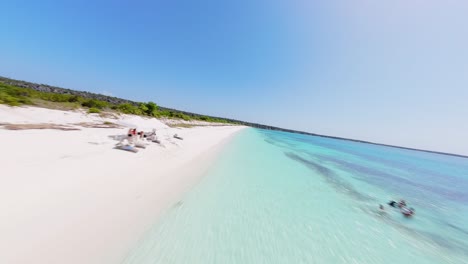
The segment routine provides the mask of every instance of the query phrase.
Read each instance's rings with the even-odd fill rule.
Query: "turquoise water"
[[[203,180],[179,202],[170,209],[129,254],[124,263],[356,263],[468,263],[468,159],[311,136],[253,129],[245,129],[227,147]],[[416,215],[410,219],[403,217],[397,210],[386,205],[389,200],[405,198],[408,204],[416,209]],[[385,204],[385,213],[378,210],[378,204]]]

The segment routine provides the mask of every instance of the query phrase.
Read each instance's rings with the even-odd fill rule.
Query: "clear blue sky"
[[[250,121],[324,134],[468,155],[468,1],[400,0],[384,1],[366,0],[344,1],[269,0],[125,1],[1,1],[0,6],[0,75],[18,79],[107,94],[135,100],[154,101],[161,105],[189,111]]]

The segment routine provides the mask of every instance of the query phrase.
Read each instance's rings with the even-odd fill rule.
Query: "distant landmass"
[[[0,76],[0,82],[10,85],[25,88],[33,89],[37,91],[61,94],[67,94],[80,96],[85,98],[94,99],[107,102],[113,104],[123,104],[127,103],[135,105],[138,105],[142,102],[137,102],[129,100],[106,95],[83,91],[78,91],[44,84],[40,84],[3,77]],[[412,148],[379,143],[347,138],[324,135],[301,131],[283,128],[239,120],[221,117],[206,115],[202,115],[215,119],[223,119],[233,123],[256,128],[262,129],[279,131],[300,134],[322,137],[356,142],[402,149],[426,152],[444,155],[456,156],[457,157],[468,158],[468,156],[457,154],[435,151]],[[188,112],[161,106],[158,107],[162,110],[165,110],[179,112],[189,116],[203,116],[199,114]]]

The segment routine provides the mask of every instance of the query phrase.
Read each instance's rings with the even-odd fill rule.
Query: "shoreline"
[[[2,147],[2,175],[0,179],[0,210],[3,216],[0,220],[0,247],[4,250],[0,255],[0,263],[119,263],[159,217],[190,189],[199,182],[222,150],[243,127],[239,126],[179,128],[167,128],[153,120],[136,120],[127,115],[114,122],[137,123],[139,128],[155,126],[169,135],[175,131],[184,137],[183,141],[170,142],[164,147],[153,144],[135,154],[111,148],[115,143],[108,135],[125,134],[127,128],[82,128],[78,131],[40,130],[0,130],[0,143]],[[92,115],[37,108],[13,108],[1,106],[0,111],[0,122],[28,123],[49,122],[64,124],[75,123],[76,119],[95,121]],[[33,116],[28,116],[28,111],[34,111]]]
[[[335,139],[366,144],[388,147],[407,150],[430,153],[448,156],[452,156],[462,158],[468,158],[468,153],[463,153],[458,151],[436,150],[432,150],[428,147],[406,146],[399,145],[396,143],[387,143],[375,141],[371,139],[366,140],[362,140],[354,138],[349,138],[342,136],[337,136],[321,134],[293,129],[283,128],[275,126],[256,123],[228,118],[224,118],[212,116],[208,116],[212,118],[220,118],[244,126],[267,130],[314,136],[325,138]],[[137,102],[120,98],[78,90],[74,90],[43,84],[38,84],[30,82],[8,78],[0,76],[0,83],[26,88],[32,89],[40,92],[44,92],[60,94],[71,94],[79,96],[111,102],[136,104]],[[198,115],[198,114],[185,111],[182,111],[166,107],[160,107],[160,109],[177,112],[188,115]],[[177,124],[185,124],[185,121],[179,122],[178,120]]]

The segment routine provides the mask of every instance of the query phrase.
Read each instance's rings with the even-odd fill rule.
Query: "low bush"
[[[137,107],[129,103],[125,103],[117,106],[116,110],[117,110],[123,113],[128,114],[142,115],[143,112]]]
[[[25,96],[29,95],[24,91],[21,91],[21,88],[17,89],[18,88],[14,87],[8,85],[0,84],[0,104],[6,104],[12,106],[18,106],[24,104],[32,104],[31,100],[27,97]]]
[[[89,107],[88,113],[100,113],[101,111],[101,110],[97,108],[91,107],[90,109]]]
[[[1,91],[0,92],[0,103],[2,104],[6,104],[12,106],[17,106],[22,104],[17,100],[19,99],[12,96],[5,92]]]
[[[82,106],[92,108],[102,109],[107,107],[110,105],[106,102],[94,99],[89,99],[81,103]]]

